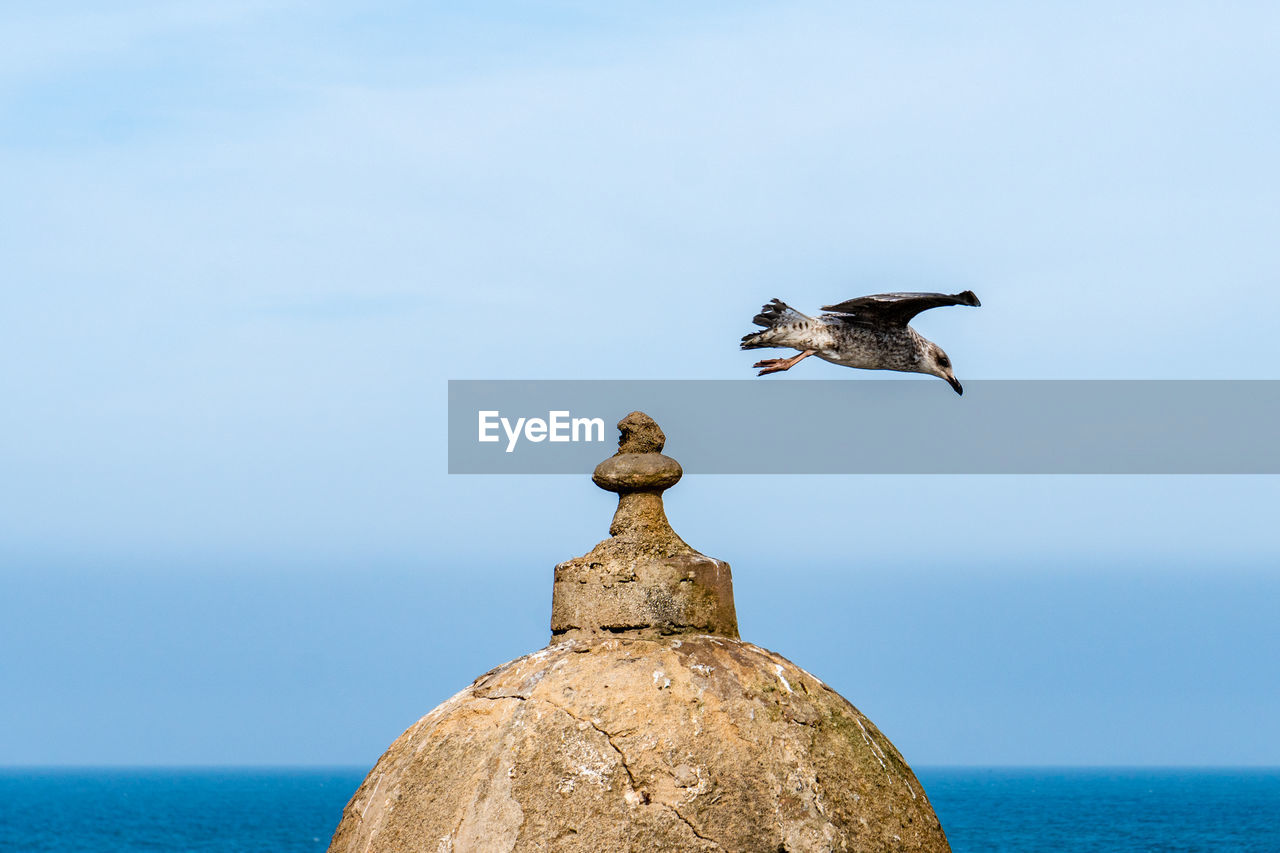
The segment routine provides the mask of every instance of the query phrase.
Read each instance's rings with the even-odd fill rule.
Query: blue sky
[[[444,382],[451,378],[738,378],[752,375],[736,343],[760,303],[776,295],[802,308],[891,289],[975,289],[983,309],[930,312],[916,326],[946,346],[961,378],[1276,378],[1274,321],[1280,310],[1277,24],[1274,4],[894,4],[363,4],[228,3],[44,4],[9,17],[0,36],[0,217],[6,267],[0,292],[0,578],[1,685],[0,763],[371,763],[401,729],[484,670],[545,643],[552,566],[605,535],[612,502],[584,478],[464,478],[445,475]],[[669,495],[672,523],[694,546],[734,564],[743,634],[815,671],[870,715],[915,764],[1280,764],[1280,642],[1266,617],[1280,597],[1275,478],[689,477]],[[866,378],[811,359],[800,366],[807,378]],[[761,542],[753,520],[766,510],[785,536]]]

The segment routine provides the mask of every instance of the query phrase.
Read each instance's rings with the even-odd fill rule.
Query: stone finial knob
[[[665,435],[653,418],[639,411],[630,413],[617,424],[621,434],[618,451],[596,467],[592,480],[601,488],[618,494],[618,505],[609,529],[610,538],[599,543],[587,554],[556,566],[552,611],[553,636],[624,634],[652,636],[693,633],[738,637],[729,564],[701,554],[684,542],[672,529],[665,514],[662,493],[682,478],[681,464],[660,452],[665,447]]]
[[[656,422],[646,414],[637,411],[629,414],[617,424],[620,434],[618,453],[597,465],[593,475],[593,482],[603,489],[621,494],[636,492],[662,492],[678,482],[683,472],[678,462],[660,452],[665,445],[665,435]]]
[[[661,452],[665,445],[665,435],[657,423],[648,415],[639,411],[633,411],[616,424],[620,432],[619,443],[619,453],[638,453]]]

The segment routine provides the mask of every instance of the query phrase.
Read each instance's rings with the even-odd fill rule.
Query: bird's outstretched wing
[[[824,306],[822,310],[846,316],[840,319],[853,323],[882,326],[904,326],[916,315],[931,308],[954,305],[981,306],[974,292],[966,290],[960,293],[950,295],[938,293],[891,293],[871,295],[848,300],[834,305]]]

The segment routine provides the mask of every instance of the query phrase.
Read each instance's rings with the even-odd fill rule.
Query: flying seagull
[[[890,293],[865,296],[823,307],[825,313],[815,318],[801,313],[775,298],[764,306],[752,321],[765,329],[742,337],[741,349],[780,347],[800,350],[800,354],[791,358],[762,360],[753,365],[763,375],[787,370],[812,355],[836,364],[855,368],[923,373],[937,376],[947,381],[959,395],[963,393],[961,383],[955,378],[949,358],[942,349],[916,332],[908,323],[916,315],[931,308],[954,305],[980,306],[980,302],[973,292],[968,290],[952,295],[937,293]]]

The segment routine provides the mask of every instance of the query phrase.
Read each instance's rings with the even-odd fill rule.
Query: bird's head
[[[963,388],[961,384],[955,377],[950,360],[946,353],[937,345],[929,341],[923,361],[924,372],[937,376],[948,382],[957,394],[963,394]]]

